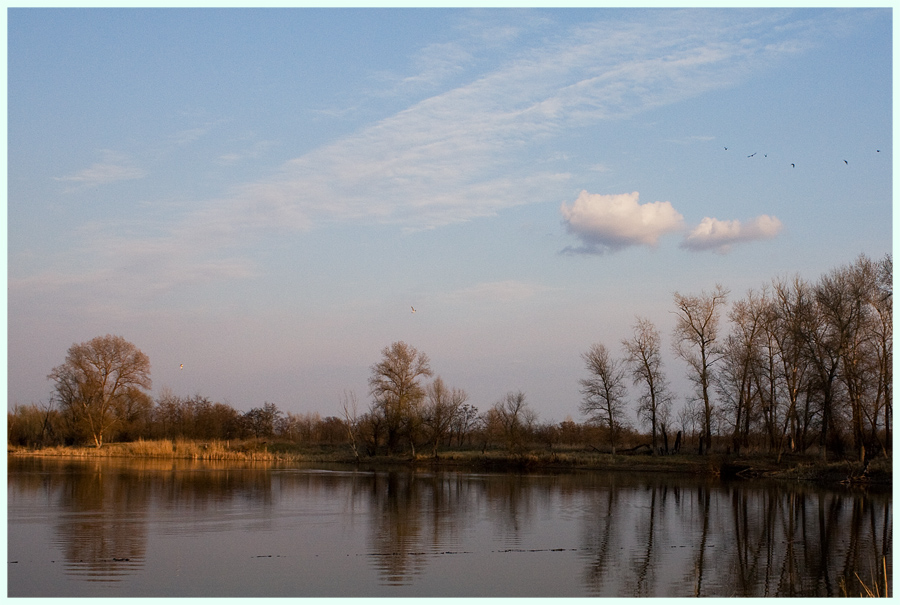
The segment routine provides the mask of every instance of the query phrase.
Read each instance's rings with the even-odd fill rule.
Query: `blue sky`
[[[892,15],[890,9],[494,9],[9,9],[8,27],[8,404],[48,402],[53,388],[46,377],[72,344],[112,332],[140,347],[151,359],[154,393],[200,394],[245,410],[271,401],[285,411],[337,414],[342,393],[351,391],[368,406],[367,380],[384,347],[401,339],[430,355],[432,369],[483,411],[510,390],[522,390],[542,421],[580,420],[578,380],[586,376],[581,354],[597,341],[618,352],[637,315],[650,318],[662,332],[667,372],[681,403],[690,393],[683,364],[670,353],[674,292],[699,293],[721,283],[737,298],[777,276],[798,274],[812,280],[863,253],[878,258],[892,250]]]

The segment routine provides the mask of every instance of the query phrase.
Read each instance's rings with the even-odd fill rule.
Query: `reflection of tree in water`
[[[443,551],[457,547],[456,539],[468,508],[470,482],[454,474],[437,474],[420,475],[410,471],[373,474],[369,487],[372,519],[370,544],[375,566],[382,581],[390,585],[401,585],[410,583],[413,577],[423,571],[429,559]]]
[[[549,478],[536,478],[525,475],[510,474],[491,478],[478,483],[480,493],[484,498],[495,523],[494,527],[495,537],[500,543],[514,547],[521,546],[523,534],[534,521],[534,514],[537,507],[536,499],[547,495]]]
[[[41,478],[39,483],[21,483],[27,489],[38,489],[57,499],[64,513],[55,527],[56,542],[64,553],[67,573],[93,581],[115,581],[142,568],[145,562],[147,535],[147,511],[152,502],[165,509],[179,510],[186,506],[196,510],[209,511],[207,518],[215,520],[219,504],[242,498],[248,502],[248,519],[258,519],[272,501],[271,475],[269,468],[243,468],[153,460],[131,461],[121,464],[111,460],[71,461],[38,461],[30,461],[44,471],[33,476]]]
[[[373,525],[372,548],[379,574],[385,583],[393,585],[405,584],[409,576],[420,572],[425,564],[424,560],[425,552],[420,552],[421,511],[420,506],[420,486],[411,473],[390,472],[385,475],[376,475],[372,484],[373,518],[376,522]]]
[[[662,491],[660,499],[664,501],[665,488],[660,489],[656,484],[647,488],[650,492],[650,503],[649,514],[644,518],[639,520],[636,529],[636,536],[640,542],[641,546],[638,556],[635,561],[635,579],[633,583],[633,587],[628,590],[629,594],[640,597],[648,597],[653,596],[649,589],[652,584],[653,571],[656,566],[652,564],[658,557],[654,549],[655,523],[657,515],[657,493]]]
[[[524,530],[534,521],[534,510],[540,497],[550,497],[556,491],[554,479],[502,474],[476,477],[454,473],[421,474],[412,472],[389,472],[375,475],[370,487],[372,519],[371,548],[377,570],[383,582],[393,585],[409,584],[416,575],[423,572],[429,560],[437,556],[456,553],[459,549],[462,530],[478,518],[478,511],[487,511],[492,522],[496,540],[501,543],[519,545]]]
[[[584,580],[590,594],[610,596],[727,596],[754,597],[825,596],[858,595],[856,574],[868,584],[884,586],[881,558],[887,554],[888,575],[892,568],[890,557],[892,526],[890,495],[851,494],[808,487],[743,483],[722,485],[698,482],[688,489],[649,483],[648,487],[617,486],[596,491],[584,526],[582,554],[586,560]]]
[[[143,567],[146,539],[146,526],[142,514],[149,496],[147,489],[142,489],[125,472],[97,463],[88,470],[82,466],[67,468],[66,481],[59,491],[61,505],[67,512],[56,526],[56,535],[65,555],[67,573],[96,581],[113,581]]]
[[[588,511],[588,525],[586,529],[582,551],[589,553],[590,560],[587,566],[585,580],[590,593],[598,594],[602,588],[608,574],[612,569],[610,558],[617,540],[613,533],[616,527],[616,518],[619,490],[610,487],[601,492],[597,492]]]

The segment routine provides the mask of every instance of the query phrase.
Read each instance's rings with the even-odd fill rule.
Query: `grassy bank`
[[[871,461],[865,474],[860,463],[849,461],[823,462],[819,457],[786,455],[779,459],[769,454],[753,454],[737,457],[714,454],[706,456],[687,454],[664,456],[636,455],[615,455],[589,450],[573,448],[558,451],[537,450],[515,455],[499,450],[462,449],[440,452],[437,458],[420,454],[413,459],[408,454],[388,456],[363,456],[358,463],[367,468],[401,466],[461,468],[477,470],[522,471],[579,469],[588,470],[683,473],[745,479],[763,477],[786,480],[828,483],[890,484],[892,480],[892,460],[881,458]],[[102,447],[57,447],[38,449],[8,448],[9,455],[84,458],[130,458],[183,459],[203,461],[256,461],[357,464],[349,446],[304,446],[289,442],[156,440],[106,444]]]

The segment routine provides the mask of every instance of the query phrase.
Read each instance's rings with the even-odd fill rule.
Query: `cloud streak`
[[[564,137],[575,129],[615,120],[727,86],[780,53],[768,45],[765,36],[772,25],[735,20],[732,12],[670,12],[636,22],[606,21],[558,31],[553,39],[541,35],[540,45],[507,57],[482,73],[486,63],[452,45],[426,47],[422,51],[419,76],[428,85],[452,79],[463,84],[420,101],[354,133],[284,163],[260,178],[230,189],[214,199],[201,200],[150,235],[122,240],[109,239],[102,261],[141,258],[146,271],[162,284],[176,283],[165,272],[206,266],[212,256],[227,254],[239,261],[244,244],[272,235],[297,233],[327,223],[360,221],[395,224],[410,230],[429,229],[495,214],[503,209],[560,199],[560,191],[569,190],[573,175],[532,156],[533,149],[548,142],[564,145]],[[565,211],[568,228],[583,240],[582,252],[613,250],[634,245],[655,245],[660,236],[681,228],[682,217],[666,201],[640,205],[635,194],[614,199],[584,198]],[[91,187],[147,175],[123,161],[105,161],[59,180]],[[178,141],[189,142],[205,132],[201,129],[179,133]],[[218,154],[216,161],[236,161],[238,156]],[[105,226],[110,235],[121,231],[119,224]],[[527,40],[527,30],[516,35]]]
[[[256,196],[278,206],[289,206],[310,223],[366,219],[418,228],[430,228],[494,214],[505,208],[559,198],[559,186],[572,176],[540,165],[527,154],[535,144],[562,136],[571,129],[619,119],[732,84],[747,72],[778,53],[730,22],[716,25],[714,18],[699,24],[693,14],[676,11],[646,23],[604,22],[572,29],[547,46],[525,52],[492,71],[481,74],[465,71],[474,58],[450,44],[423,49],[423,61],[431,65],[439,55],[439,65],[424,72],[470,77],[469,82],[419,102],[356,133],[283,164],[273,175],[237,189],[235,210],[247,206],[246,201]],[[459,60],[459,71],[450,67]]]
[[[723,254],[729,252],[734,244],[774,238],[782,229],[782,223],[777,217],[766,215],[761,215],[745,223],[738,220],[723,220],[707,217],[686,235],[680,247],[694,251],[713,250]]]
[[[147,174],[145,170],[135,166],[126,158],[116,152],[106,151],[104,155],[104,160],[93,164],[89,167],[62,177],[54,177],[54,180],[71,184],[75,188],[94,188],[116,182],[146,178]]]

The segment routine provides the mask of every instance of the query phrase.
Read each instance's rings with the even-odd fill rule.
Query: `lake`
[[[886,554],[891,575],[892,501],[890,490],[835,489],[758,480],[729,482],[685,475],[593,471],[525,474],[395,470],[363,471],[351,467],[315,468],[290,465],[144,460],[64,460],[8,457],[8,597],[590,597],[759,597],[842,596],[842,581],[858,594],[855,572],[871,587]]]

